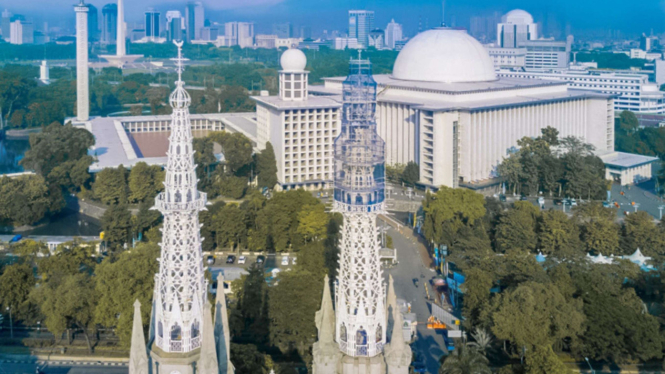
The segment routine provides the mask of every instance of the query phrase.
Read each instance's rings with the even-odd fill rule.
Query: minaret
[[[81,0],[79,4],[75,6],[76,18],[76,29],[77,35],[76,39],[77,47],[77,73],[76,77],[77,83],[77,120],[83,122],[89,120],[89,94],[88,61],[88,5]]]
[[[204,313],[204,306],[207,301],[207,282],[204,277],[198,212],[206,208],[206,194],[198,191],[192,143],[191,124],[189,114],[190,97],[184,88],[184,83],[181,78],[183,68],[182,43],[175,43],[178,47],[178,56],[175,60],[179,77],[174,91],[170,97],[170,104],[173,109],[165,181],[165,191],[156,196],[154,209],[160,210],[164,217],[161,247],[160,268],[155,281],[155,290],[153,304],[155,338],[151,348],[151,356],[153,360],[153,374],[179,372],[183,374],[192,374],[199,358]]]
[[[385,364],[382,357],[374,359],[382,354],[386,338],[386,322],[385,293],[379,256],[380,245],[377,224],[377,215],[383,213],[385,208],[385,179],[384,142],[377,133],[375,118],[377,85],[371,74],[371,63],[360,58],[351,61],[349,75],[343,84],[343,100],[341,133],[335,142],[335,162],[334,211],[341,213],[344,219],[341,235],[338,284],[335,290],[336,306],[336,340],[343,355],[343,373],[350,373],[353,367],[359,365],[370,366],[379,371]]]
[[[117,29],[116,52],[117,57],[124,57],[126,54],[126,32],[124,18],[124,0],[118,0],[117,9],[118,13],[117,16]]]

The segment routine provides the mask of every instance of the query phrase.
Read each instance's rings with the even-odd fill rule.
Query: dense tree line
[[[428,194],[423,203],[425,217],[423,232],[429,242],[448,245],[450,254],[449,259],[465,274],[463,312],[467,329],[497,339],[486,355],[497,363],[503,359],[525,357],[525,366],[505,367],[501,373],[568,373],[556,355],[568,355],[580,361],[587,357],[593,360],[620,364],[662,358],[664,345],[661,332],[665,314],[659,306],[664,302],[661,265],[665,259],[665,225],[656,223],[645,211],[632,214],[621,223],[616,222],[616,209],[604,208],[600,203],[587,203],[574,208],[572,216],[554,210],[542,211],[530,202],[520,201],[507,208],[495,199],[485,197],[468,190],[443,188],[435,194]],[[657,270],[646,273],[627,260],[619,260],[616,256],[631,254],[638,248],[652,258]],[[615,262],[610,265],[592,264],[586,260],[586,254],[614,256]],[[537,263],[536,256],[539,252],[546,256],[545,263]],[[479,360],[472,351],[464,360]]]
[[[552,196],[592,199],[601,199],[605,197],[609,182],[605,178],[605,166],[601,159],[593,154],[594,149],[591,145],[583,143],[580,139],[572,137],[558,139],[558,130],[549,127],[542,130],[542,135],[535,138],[525,137],[517,141],[519,149],[511,153],[498,167],[498,174],[505,179],[510,189],[514,194],[533,195],[545,192]]]
[[[627,55],[622,53],[605,52],[597,51],[591,52],[580,52],[576,53],[576,58],[578,62],[598,62],[598,69],[611,69],[628,70],[632,68],[643,68],[647,61],[643,59],[634,59]]]

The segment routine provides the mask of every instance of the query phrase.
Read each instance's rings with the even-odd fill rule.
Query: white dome
[[[531,14],[523,10],[519,9],[516,9],[509,12],[503,16],[503,23],[522,24],[531,24],[534,22]]]
[[[283,71],[304,71],[307,64],[307,59],[304,53],[300,49],[292,48],[285,51],[282,55],[280,59],[280,63]]]
[[[393,68],[393,78],[401,80],[452,83],[463,82],[481,82],[497,80],[493,62],[488,52],[479,42],[464,31],[444,28],[438,28],[420,33],[409,41],[398,55]]]

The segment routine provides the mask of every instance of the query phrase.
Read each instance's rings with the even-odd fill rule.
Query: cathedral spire
[[[130,356],[129,365],[129,374],[148,374],[148,360],[145,340],[140,307],[141,305],[137,298],[134,304],[134,313],[132,335]]]
[[[224,275],[220,272],[217,278],[217,291],[215,305],[215,317],[214,326],[215,336],[217,340],[217,351],[216,349],[219,365],[220,373],[225,374],[234,374],[234,369],[230,359],[230,334],[227,309],[224,288]]]
[[[334,344],[335,324],[335,318],[332,301],[329,284],[329,278],[326,274],[324,281],[324,287],[321,306],[320,310],[316,312],[315,320],[318,331],[318,343],[323,344]]]
[[[201,374],[219,374],[218,359],[215,345],[215,341],[211,310],[212,306],[209,301],[204,305],[202,340],[200,357],[197,372]]]

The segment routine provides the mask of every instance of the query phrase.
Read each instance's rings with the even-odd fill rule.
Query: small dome
[[[307,59],[304,53],[300,49],[294,48],[290,48],[283,53],[280,59],[280,63],[283,71],[304,71],[307,64]]]
[[[534,22],[533,18],[530,13],[520,9],[516,9],[509,12],[501,18],[504,23],[521,24],[530,24]]]
[[[497,80],[493,62],[488,52],[479,42],[464,31],[445,28],[438,28],[420,33],[409,41],[398,55],[393,68],[393,78],[401,80],[451,83],[468,82],[481,82]]]

